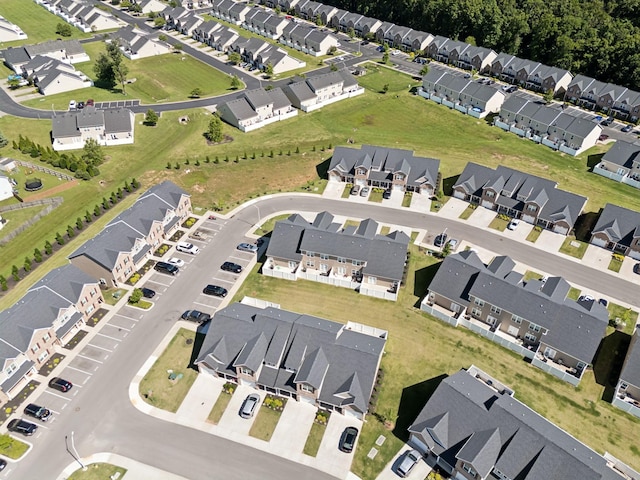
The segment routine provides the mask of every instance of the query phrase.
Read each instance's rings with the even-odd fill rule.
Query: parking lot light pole
[[[446,241],[445,243],[445,237],[447,229],[448,228],[445,228],[442,233],[442,239],[441,252],[442,250],[443,252]]]
[[[261,217],[260,210],[257,204],[252,205],[257,209],[258,213],[258,224],[260,227],[261,221]]]
[[[71,449],[69,449],[68,441],[68,437],[69,436],[65,435],[65,443],[67,451],[71,454],[71,455],[80,465],[84,472],[87,468],[82,462],[75,446],[74,437],[74,431],[71,431]]]

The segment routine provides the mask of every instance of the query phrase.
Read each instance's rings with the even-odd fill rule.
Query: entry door
[[[548,358],[553,359],[555,356],[557,352],[553,349],[549,347],[546,347],[544,351],[544,355]]]

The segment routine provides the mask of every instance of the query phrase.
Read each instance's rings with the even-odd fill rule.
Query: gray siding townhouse
[[[72,64],[91,60],[88,55],[78,40],[54,40],[32,45],[28,45],[20,47],[10,47],[3,51],[4,63],[16,73],[20,75],[23,73],[21,66],[38,56],[43,56],[59,60],[65,63]]]
[[[309,112],[321,108],[326,105],[364,93],[364,89],[360,87],[355,77],[345,69],[311,77],[299,82],[294,82],[283,87],[284,92],[295,107],[304,111]]]
[[[435,37],[429,33],[416,30],[412,30],[403,40],[402,49],[406,51],[421,52],[425,52],[433,39]]]
[[[571,231],[588,198],[555,188],[556,182],[501,166],[495,170],[469,162],[453,187],[453,196],[515,218],[519,218],[528,223],[565,235]]]
[[[367,145],[363,145],[360,149],[339,146],[335,148],[328,170],[329,181],[337,181],[362,186],[366,185],[394,190],[409,191],[426,195],[430,197],[434,195],[438,187],[439,177],[439,160],[422,157],[416,157],[412,151]]]
[[[502,78],[503,72],[511,63],[517,61],[517,57],[512,55],[500,52],[496,57],[491,63],[490,71],[490,75],[497,78]]]
[[[474,70],[480,73],[486,73],[490,70],[493,60],[497,57],[497,53],[491,49],[482,47],[472,46],[471,45],[463,51],[458,57],[458,59],[455,65],[460,68],[468,70]]]
[[[524,282],[522,274],[513,271],[515,264],[509,257],[498,256],[485,266],[474,252],[463,252],[446,257],[431,283],[423,303],[423,310],[431,311],[436,305],[445,311],[456,327],[459,323],[480,326],[500,339],[500,343],[507,341],[518,346],[515,351],[528,352],[525,356],[532,359],[535,366],[553,367],[554,371],[546,370],[561,378],[565,375],[572,375],[575,385],[592,361],[605,334],[608,323],[608,311],[595,300],[577,302],[567,298],[570,286],[562,277],[551,277],[544,281],[533,279]]]
[[[269,393],[313,404],[322,409],[362,419],[367,412],[387,337],[388,332],[359,324],[349,323],[345,325],[309,315],[303,315],[273,307],[263,309],[239,303],[235,303],[215,313],[196,362],[201,373],[223,378],[232,382],[256,387]]]
[[[522,403],[514,397],[515,392],[475,366],[452,375],[441,382],[427,401],[424,407],[408,430],[410,435],[409,443],[427,457],[427,461],[457,480],[480,480],[484,479],[523,480],[557,479],[570,480],[621,480],[630,478],[621,472],[633,472],[628,466],[619,465],[616,469],[613,463],[540,415]],[[637,473],[630,474],[637,479]]]
[[[132,206],[110,222],[102,231],[82,245],[68,257],[71,263],[107,287],[114,287],[125,281],[143,265],[163,240],[171,237],[173,233],[191,212],[190,195],[171,182],[165,181],[153,187],[143,194]]]
[[[550,90],[556,95],[564,95],[573,77],[568,70],[547,66],[541,64],[533,73],[528,76],[525,83],[526,88],[540,92],[546,92]]]
[[[593,172],[611,179],[634,186],[636,188],[640,188],[640,142],[627,142],[623,140],[617,140],[601,159],[600,163],[595,166]]]
[[[640,261],[640,213],[623,207],[611,204],[606,204],[592,232],[590,243],[623,255],[627,255],[632,258]]]
[[[620,408],[633,415],[640,418],[640,346],[638,340],[640,335],[637,328],[636,328],[633,334],[625,359],[619,378],[612,403],[616,407]]]
[[[284,120],[297,115],[297,111],[280,88],[276,88],[269,91],[262,89],[251,90],[243,92],[239,98],[221,104],[217,107],[217,111],[222,120],[245,132],[251,131],[274,122]]]
[[[83,148],[86,141],[91,138],[103,146],[108,146],[134,143],[134,135],[135,117],[131,110],[124,108],[108,109],[104,110],[87,107],[81,110],[71,111],[52,117],[52,148],[57,151]]]
[[[58,347],[67,343],[99,307],[104,300],[98,282],[71,264],[69,264],[51,271],[37,283],[16,303],[0,313],[0,361],[2,368],[0,375],[0,402],[4,402],[14,397],[26,385],[37,370],[41,368],[51,355],[55,353]]]
[[[265,275],[294,280],[299,278],[331,284],[353,289],[363,294],[396,301],[399,287],[402,281],[409,239],[405,233],[395,231],[385,235],[378,234],[378,224],[370,219],[362,221],[359,226],[342,228],[327,211],[317,215],[312,224],[297,214],[291,215],[288,219],[276,222],[273,233],[266,252],[267,260],[261,272]]]
[[[389,34],[395,26],[395,24],[388,22],[383,22],[381,26],[376,30],[375,37],[376,42],[382,44],[389,44],[389,42],[393,40],[393,36]]]

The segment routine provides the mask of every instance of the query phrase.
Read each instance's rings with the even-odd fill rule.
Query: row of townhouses
[[[4,402],[16,396],[20,391],[46,362],[48,358],[69,341],[96,312],[104,301],[100,288],[117,286],[125,281],[146,263],[153,251],[165,239],[169,238],[191,211],[190,196],[174,184],[166,181],[149,189],[128,209],[110,222],[101,232],[85,243],[69,256],[70,263],[50,272],[30,289],[17,303],[0,313],[0,361],[3,367],[0,373],[0,402]]]
[[[61,18],[71,25],[86,33],[119,28],[121,24],[114,16],[91,3],[83,0],[35,0],[35,2]]]
[[[159,40],[158,35],[146,33],[138,29],[133,25],[129,25],[113,33],[107,41],[110,42],[114,40],[118,41],[121,50],[125,56],[131,60],[135,60],[168,53],[172,51],[171,45],[166,42]]]
[[[601,159],[601,161],[593,168],[593,172],[619,182],[627,184],[640,189],[640,142],[629,142],[622,140],[617,140]]]
[[[0,15],[0,42],[8,42],[27,39],[27,34],[23,32],[19,26],[14,24],[5,18]]]
[[[380,233],[380,225],[371,219],[364,220],[357,226],[344,226],[334,221],[334,216],[326,211],[317,215],[311,223],[298,214],[291,215],[288,219],[276,222],[266,253],[267,259],[261,271],[264,275],[291,280],[304,279],[349,288],[366,295],[396,301],[406,266],[409,237],[402,231],[393,231],[384,235]]]

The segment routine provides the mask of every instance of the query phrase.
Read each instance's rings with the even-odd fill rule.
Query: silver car
[[[421,457],[420,453],[415,450],[409,450],[405,452],[405,453],[400,463],[397,468],[397,472],[400,477],[407,477]]]
[[[251,418],[254,414],[256,408],[260,401],[260,396],[257,394],[250,394],[245,399],[240,410],[240,416],[246,419]]]

